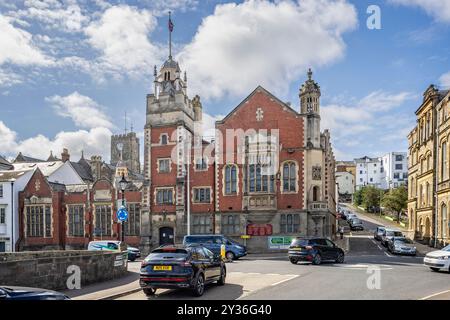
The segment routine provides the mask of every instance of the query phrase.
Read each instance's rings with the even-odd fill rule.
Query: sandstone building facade
[[[450,205],[450,170],[449,153],[450,133],[449,129],[450,123],[449,117],[450,109],[450,91],[441,91],[431,84],[424,93],[422,105],[416,110],[417,125],[408,135],[409,146],[408,151],[408,207],[409,229],[410,236],[434,246],[441,246],[450,243],[448,209]]]

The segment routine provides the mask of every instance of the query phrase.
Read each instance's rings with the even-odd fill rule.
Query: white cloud
[[[106,128],[93,128],[88,131],[82,130],[71,132],[60,131],[52,140],[42,134],[19,141],[17,139],[17,133],[13,131],[0,120],[0,150],[8,156],[15,156],[19,151],[26,155],[42,159],[46,159],[52,150],[55,155],[62,151],[63,148],[68,148],[73,159],[78,159],[83,151],[85,155],[102,155],[107,161],[109,158],[109,154],[111,131]]]
[[[21,76],[13,72],[0,69],[0,87],[10,87],[23,82],[23,80]]]
[[[426,11],[426,13],[434,18],[435,20],[446,23],[450,23],[450,0],[389,0],[391,3],[401,5],[407,6],[418,7]]]
[[[91,23],[85,30],[90,45],[102,54],[97,60],[100,64],[96,70],[113,73],[117,78],[124,74],[134,76],[151,73],[154,65],[160,62],[161,53],[157,46],[150,42],[148,35],[156,28],[156,18],[147,10],[139,10],[136,8],[124,5],[110,7],[104,12],[100,19]]]
[[[364,138],[362,143],[367,143],[368,137],[372,137],[376,138],[382,129],[382,132],[397,132],[400,125],[403,128],[407,127],[411,119],[404,117],[397,119],[394,113],[394,109],[400,106],[405,102],[416,98],[417,96],[408,92],[392,93],[381,91],[374,91],[353,104],[349,105],[335,104],[322,106],[321,111],[321,116],[322,120],[321,127],[330,129],[332,135],[333,141],[339,142],[348,139],[355,139],[355,135],[359,135]],[[406,135],[396,135],[397,141],[406,139]],[[395,135],[391,133],[391,138]]]
[[[446,73],[441,76],[439,80],[441,85],[442,86],[448,89],[450,88],[450,71]]]
[[[42,65],[44,66],[52,64],[52,60],[37,48],[33,43],[32,35],[28,32],[22,29],[13,26],[10,22],[8,18],[0,14],[0,65],[6,63],[21,65]]]
[[[89,97],[82,95],[77,92],[73,92],[72,94],[64,97],[57,95],[51,97],[47,97],[46,101],[50,103],[55,110],[57,114],[63,117],[71,118],[78,127],[85,128],[94,128],[99,127],[112,128],[113,126],[107,115],[103,111],[101,106]]]
[[[160,16],[167,15],[169,10],[174,11],[179,11],[184,12],[190,10],[195,10],[199,4],[199,0],[138,0],[141,4],[149,6],[156,15]]]
[[[80,6],[78,5],[76,0],[68,0],[61,2],[57,0],[24,0],[24,9],[9,13],[13,16],[18,19],[34,20],[42,23],[45,28],[52,29],[59,31],[70,32],[78,32],[82,31],[83,27],[89,20],[88,16],[84,15]]]
[[[219,98],[225,95],[243,95],[253,89],[259,84],[266,86],[276,93],[286,93],[289,85],[293,81],[310,66],[319,66],[331,63],[343,56],[346,47],[341,35],[357,27],[357,15],[354,6],[343,0],[334,1],[328,0],[305,0],[298,3],[291,1],[275,2],[250,0],[240,4],[230,3],[216,6],[214,13],[204,19],[191,43],[185,46],[178,57],[182,66],[195,75],[190,83],[190,89],[206,98]]]

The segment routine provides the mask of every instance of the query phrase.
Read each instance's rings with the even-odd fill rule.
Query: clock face
[[[122,151],[123,149],[123,143],[117,143],[117,145],[116,146],[119,151]]]

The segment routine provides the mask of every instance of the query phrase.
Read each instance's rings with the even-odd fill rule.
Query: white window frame
[[[160,173],[170,173],[172,168],[172,163],[170,158],[158,158],[157,161],[157,172]],[[162,161],[167,161],[168,163],[168,170],[166,171],[161,171],[161,162],[164,162]]]
[[[170,205],[174,205],[175,203],[175,189],[172,187],[157,187],[159,188],[155,188],[154,197],[154,204],[158,206]],[[163,202],[159,203],[158,200],[158,192],[162,191],[166,191],[164,190],[171,191],[172,191],[172,197],[171,202]]]
[[[197,186],[192,188],[192,202],[196,204],[209,204],[211,203],[213,198],[212,189],[210,186]],[[209,201],[201,201],[197,200],[195,196],[196,194],[196,190],[202,190],[200,189],[209,190]]]

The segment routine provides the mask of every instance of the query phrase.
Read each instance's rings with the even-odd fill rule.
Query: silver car
[[[382,239],[383,234],[386,228],[383,226],[378,226],[374,232],[374,239],[378,241],[381,241]]]
[[[388,241],[388,249],[391,253],[398,254],[412,255],[416,255],[417,251],[417,249],[413,241],[404,237],[394,237]]]
[[[381,240],[382,245],[386,247],[387,247],[388,243],[389,240],[395,237],[404,237],[403,233],[401,231],[393,229],[388,229],[386,228],[383,233]]]

